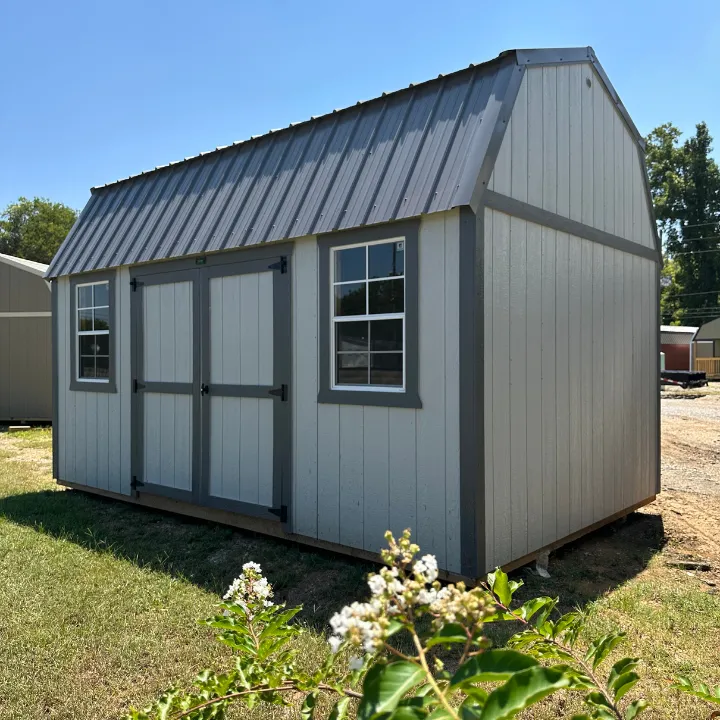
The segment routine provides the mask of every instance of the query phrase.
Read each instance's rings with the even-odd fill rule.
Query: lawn
[[[260,562],[282,601],[305,604],[302,620],[311,630],[300,638],[303,660],[309,664],[320,655],[328,616],[348,601],[363,595],[366,564],[211,524],[179,518],[59,488],[51,481],[48,431],[37,430],[20,435],[0,434],[0,717],[8,719],[48,718],[74,720],[118,717],[129,704],[142,705],[175,680],[188,681],[201,667],[222,665],[228,654],[196,620],[210,614],[229,582],[249,559]],[[716,684],[720,683],[720,596],[706,578],[666,566],[667,557],[682,548],[682,538],[667,529],[672,507],[661,507],[633,515],[626,523],[605,529],[559,552],[551,561],[552,578],[545,580],[526,570],[516,574],[527,582],[523,595],[560,595],[566,608],[577,604],[589,607],[593,633],[619,627],[628,630],[627,652],[645,658],[640,689],[654,707],[647,718],[705,718],[710,712],[698,702],[667,690],[668,680],[680,672]],[[537,706],[530,717],[550,719],[574,709],[573,699],[566,696]],[[292,717],[298,714],[260,707],[251,713],[253,717]]]

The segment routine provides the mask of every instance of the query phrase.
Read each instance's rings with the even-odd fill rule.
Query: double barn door
[[[133,328],[133,486],[136,493],[162,495],[187,502],[286,521],[288,501],[288,459],[290,424],[288,388],[290,368],[289,272],[287,256],[166,271],[138,269],[132,278]]]

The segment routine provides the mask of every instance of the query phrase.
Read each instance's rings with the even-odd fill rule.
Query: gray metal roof
[[[390,221],[470,204],[513,72],[532,61],[532,51],[510,51],[496,59],[282,129],[97,188],[50,265],[48,277],[223,250]],[[565,51],[561,61],[586,61],[593,56],[591,47]]]

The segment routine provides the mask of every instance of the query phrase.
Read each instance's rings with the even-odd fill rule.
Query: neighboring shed
[[[0,253],[0,422],[39,421],[50,421],[52,417],[51,350],[51,294],[49,284],[42,278],[49,266]]]
[[[661,352],[665,353],[665,370],[691,370],[693,367],[693,357],[692,353],[693,339],[698,328],[687,326],[677,326],[661,325]]]
[[[708,379],[720,379],[720,317],[702,325],[695,334],[693,345],[694,369],[705,372]]]
[[[424,550],[436,554],[443,570],[472,577],[556,545],[651,501],[659,489],[659,248],[644,169],[643,141],[590,48],[508,51],[496,59],[296,125],[94,189],[90,200],[50,267],[57,329],[55,478],[66,485],[361,555],[378,552],[386,529],[410,528]]]

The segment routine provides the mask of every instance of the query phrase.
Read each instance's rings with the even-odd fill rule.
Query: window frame
[[[318,290],[319,296],[319,367],[320,371],[318,397],[318,403],[364,405],[387,407],[422,408],[418,390],[419,353],[418,342],[418,245],[419,219],[342,232],[318,238],[319,258]],[[337,320],[334,312],[335,292],[335,251],[399,241],[404,242],[404,309],[402,313],[348,316],[346,320]],[[336,325],[340,322],[398,319],[403,318],[403,386],[357,385],[341,385],[336,382],[337,365],[336,348]],[[357,282],[370,283],[379,280],[366,278]]]
[[[115,364],[116,352],[116,337],[118,330],[115,309],[115,273],[111,271],[72,277],[70,283],[70,371],[71,375],[69,389],[73,391],[112,393],[117,393]],[[109,330],[97,332],[93,331],[80,331],[78,327],[78,288],[107,283],[108,287],[108,304]],[[85,335],[108,334],[109,341],[108,378],[81,378],[79,374],[80,366],[80,343],[81,333]]]

